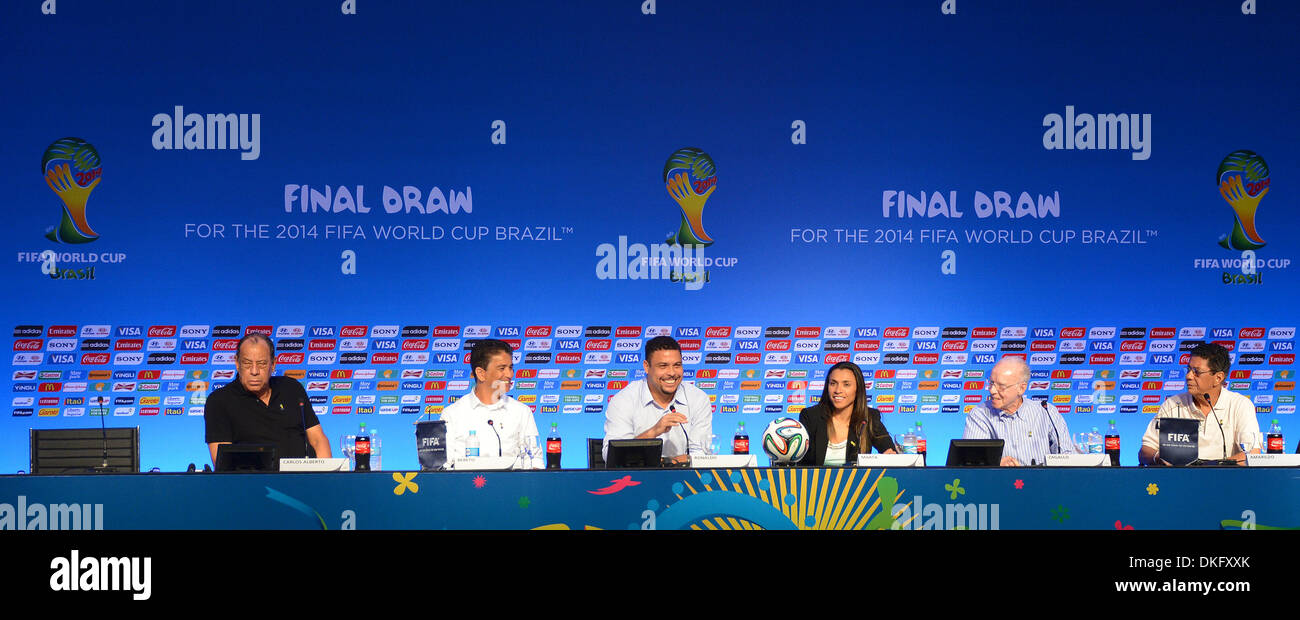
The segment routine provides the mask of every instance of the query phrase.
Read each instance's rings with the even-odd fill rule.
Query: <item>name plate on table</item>
[[[464,458],[456,459],[453,463],[453,469],[458,471],[477,470],[508,470],[512,468],[517,459],[512,457],[476,457],[474,458]]]
[[[1300,454],[1246,454],[1246,462],[1248,466],[1257,467],[1257,466],[1270,467],[1300,466]]]
[[[341,457],[335,458],[280,458],[279,471],[284,472],[320,472],[349,471],[349,459]]]
[[[736,468],[757,467],[757,455],[696,455],[691,457],[690,466],[694,468]]]
[[[1086,467],[1111,466],[1109,455],[1104,453],[1090,453],[1088,454],[1050,454],[1046,455],[1046,466]]]
[[[878,453],[866,454],[859,453],[857,462],[857,466],[883,467],[924,467],[923,455],[917,454],[880,454]]]

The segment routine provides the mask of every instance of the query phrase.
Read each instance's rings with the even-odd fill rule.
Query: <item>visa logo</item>
[[[372,341],[372,349],[377,350],[397,350],[398,346],[397,340],[385,339],[376,339]]]
[[[914,341],[914,350],[919,351],[933,351],[937,350],[937,341],[930,340],[928,341]]]
[[[116,331],[118,337],[139,337],[143,335],[143,326],[119,326]]]
[[[677,338],[688,337],[700,337],[700,329],[697,327],[677,327]]]
[[[556,341],[556,349],[561,351],[568,350],[572,350],[574,351],[581,350],[581,341],[574,339],[563,339]]]
[[[994,354],[978,353],[972,356],[972,363],[977,364],[994,364],[996,361],[996,357]]]
[[[1149,361],[1153,364],[1174,364],[1175,362],[1174,354],[1152,354]]]
[[[436,363],[457,363],[461,357],[459,355],[451,353],[445,353],[436,355]]]
[[[184,340],[182,343],[182,348],[186,350],[206,350],[208,346],[207,340]]]
[[[736,349],[740,351],[756,351],[761,350],[760,341],[756,340],[737,340],[735,344]]]
[[[634,364],[640,362],[640,357],[639,353],[622,353],[617,355],[617,363],[622,364]]]
[[[1090,341],[1090,349],[1094,351],[1112,351],[1114,348],[1114,343],[1110,341]]]
[[[817,364],[819,360],[819,356],[815,354],[799,354],[796,359],[797,363],[802,364]]]
[[[1055,329],[1051,328],[1033,328],[1033,334],[1034,338],[1055,338],[1056,336]]]
[[[856,328],[854,333],[856,338],[879,338],[879,328]]]
[[[316,338],[323,337],[331,337],[335,336],[335,328],[331,326],[315,326],[310,329],[311,336]]]
[[[498,337],[518,337],[520,334],[520,328],[513,326],[508,327],[504,326],[498,326],[496,330]]]

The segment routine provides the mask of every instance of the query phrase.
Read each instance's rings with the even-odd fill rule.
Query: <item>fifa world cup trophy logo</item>
[[[716,188],[716,170],[713,161],[708,154],[697,148],[682,148],[671,155],[665,164],[663,175],[667,191],[680,207],[681,219],[679,231],[667,239],[667,243],[685,246],[689,245],[707,247],[714,242],[703,229],[702,214],[706,201]]]
[[[102,170],[99,154],[91,144],[79,138],[68,137],[56,141],[47,148],[42,158],[42,170],[47,184],[63,203],[62,217],[58,226],[47,229],[46,237],[52,241],[66,243],[85,243],[93,241],[100,236],[89,225],[86,215],[88,196],[100,182]]]
[[[1262,157],[1250,150],[1238,150],[1228,155],[1219,166],[1217,177],[1220,193],[1234,210],[1235,220],[1231,234],[1222,235],[1218,243],[1221,247],[1240,251],[1253,250],[1263,247],[1266,242],[1260,237],[1256,227],[1256,211],[1261,200],[1269,191],[1270,176],[1268,167]]]

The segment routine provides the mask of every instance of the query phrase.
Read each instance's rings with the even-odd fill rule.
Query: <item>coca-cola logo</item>
[[[148,330],[147,335],[151,338],[170,338],[175,336],[177,329],[173,324],[169,326],[151,326]]]
[[[212,341],[212,347],[213,351],[236,351],[239,340],[235,339],[221,339]]]
[[[276,363],[290,365],[302,364],[305,359],[305,355],[300,352],[283,352],[277,354]]]
[[[525,328],[525,337],[534,338],[545,338],[550,336],[552,330],[550,326],[530,326]]]
[[[612,347],[612,341],[608,339],[590,339],[585,342],[584,350],[591,351],[609,351]],[[699,348],[699,341],[694,341],[696,345],[694,350]],[[681,349],[687,350],[684,345]]]
[[[910,333],[910,328],[906,327],[886,327],[883,332],[883,337],[888,338],[908,338]]]
[[[1238,339],[1259,339],[1264,337],[1265,333],[1265,328],[1261,327],[1253,327],[1251,328],[1240,328],[1238,335]]]
[[[946,340],[942,342],[941,350],[946,352],[953,351],[966,351],[969,343],[965,340]]]
[[[23,340],[14,340],[13,351],[40,351],[43,345],[43,341],[38,339],[27,339]]]
[[[340,336],[344,338],[358,338],[365,337],[368,333],[369,330],[364,326],[345,326],[340,329]]]
[[[830,353],[824,355],[823,363],[829,365],[845,362],[849,361],[850,356],[846,353]]]
[[[421,351],[429,349],[429,339],[408,339],[402,341],[401,348],[404,351]]]
[[[731,334],[731,327],[727,326],[717,326],[715,327],[708,327],[705,331],[705,336],[708,338],[729,338]]]
[[[1083,338],[1087,333],[1085,328],[1081,327],[1069,327],[1060,329],[1060,337],[1063,339],[1076,339]]]
[[[100,365],[107,364],[110,358],[110,356],[106,353],[84,353],[81,358],[81,365]]]
[[[1120,342],[1120,352],[1136,352],[1145,351],[1147,344],[1145,340],[1125,340]]]
[[[791,340],[768,340],[765,344],[765,350],[772,351],[788,351],[791,347]]]

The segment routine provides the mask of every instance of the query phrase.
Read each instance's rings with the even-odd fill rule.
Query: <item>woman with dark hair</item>
[[[809,433],[809,449],[797,465],[806,466],[837,466],[856,463],[858,454],[864,451],[869,453],[873,446],[881,453],[895,453],[895,445],[881,420],[879,410],[869,407],[866,398],[863,373],[855,363],[842,362],[834,365],[827,374],[821,398],[817,404],[804,409],[800,415],[800,421]]]

